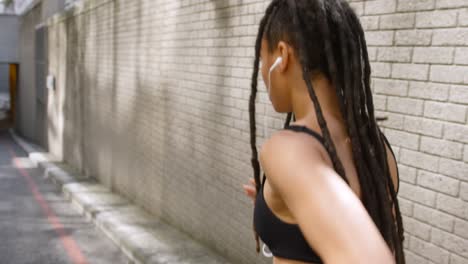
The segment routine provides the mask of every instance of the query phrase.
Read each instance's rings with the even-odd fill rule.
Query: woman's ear
[[[289,46],[286,42],[282,41],[281,40],[278,44],[279,56],[283,57],[282,58],[282,62],[278,67],[278,71],[283,72],[287,70],[290,58],[289,47]]]

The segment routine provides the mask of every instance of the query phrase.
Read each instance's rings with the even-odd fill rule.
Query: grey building
[[[9,63],[18,63],[18,44],[19,22],[17,15],[7,14],[0,14],[0,79],[0,93],[8,93],[8,81]]]
[[[15,129],[22,136],[36,143],[41,145],[47,149],[47,131],[46,127],[47,113],[47,92],[45,82],[47,74],[47,28],[44,23],[48,18],[65,8],[65,0],[17,0],[15,3],[15,9],[17,16],[19,37],[18,35],[18,53],[17,60],[19,63],[19,85],[17,95]]]

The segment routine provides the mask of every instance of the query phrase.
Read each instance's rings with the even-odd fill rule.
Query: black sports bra
[[[262,250],[264,255],[271,257],[265,253],[266,245],[271,252],[272,256],[276,256],[284,258],[313,263],[321,264],[323,262],[316,252],[311,248],[305,239],[298,225],[284,222],[273,213],[264,200],[263,190],[266,177],[264,175],[260,190],[256,197],[254,212],[254,224],[258,235],[264,243]],[[323,144],[324,140],[321,135],[305,126],[295,125],[291,125],[285,128],[295,131],[305,132],[318,139]],[[384,135],[384,139],[391,149],[390,145]],[[391,150],[393,156],[394,155],[393,150]]]

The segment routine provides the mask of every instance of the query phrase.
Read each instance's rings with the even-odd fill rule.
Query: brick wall
[[[468,84],[468,1],[432,0],[376,0],[374,1],[351,1],[355,9],[361,16],[361,21],[366,31],[366,37],[372,62],[372,84],[376,107],[379,115],[388,116],[389,120],[382,123],[384,131],[392,145],[398,160],[401,181],[399,198],[406,231],[406,241],[405,246],[408,263],[468,263],[468,128],[467,124]]]
[[[49,72],[57,77],[57,91],[49,96],[49,140],[52,151],[77,167],[161,217],[238,263],[271,263],[271,259],[256,255],[252,229],[252,204],[240,188],[251,176],[249,137],[248,104],[255,37],[259,21],[269,1],[260,0],[238,1],[184,1],[162,0],[122,1],[86,1],[75,10],[49,20]],[[378,115],[390,117],[382,124],[397,156],[401,180],[399,197],[407,234],[406,247],[408,263],[466,263],[468,259],[468,132],[467,124],[468,88],[468,1],[412,0],[376,0],[372,1],[350,1],[360,16],[365,28],[372,68],[372,82]],[[282,127],[285,115],[274,112],[263,84],[260,80],[257,108],[258,146],[274,131]]]

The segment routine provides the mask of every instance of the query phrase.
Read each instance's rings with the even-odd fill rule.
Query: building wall
[[[271,259],[256,254],[252,225],[252,202],[243,194],[241,185],[251,177],[248,107],[255,38],[259,21],[269,1],[176,1],[170,0],[118,1],[85,1],[83,6],[49,21],[49,72],[57,78],[57,90],[49,95],[49,142],[54,153],[103,183],[230,258],[236,263],[271,263]],[[399,196],[406,231],[405,247],[408,263],[466,263],[468,259],[468,135],[467,129],[468,83],[468,4],[464,1],[436,0],[376,0],[372,1],[351,1],[365,28],[371,63],[374,100],[378,115],[390,118],[381,124],[397,156],[401,181]],[[274,112],[260,78],[257,106],[257,137],[258,147],[273,132],[282,128],[285,116]]]
[[[6,62],[4,63],[14,62],[18,62],[18,48],[17,50],[18,42],[18,31],[19,27],[18,18],[13,15],[0,15],[0,35],[2,36],[0,39],[0,62]]]
[[[18,33],[19,27],[18,18],[13,15],[4,15],[0,14],[0,79],[0,93],[9,93],[9,63],[13,63],[18,62]]]
[[[17,132],[26,138],[40,145],[43,145],[42,132],[43,106],[37,104],[36,70],[36,29],[42,25],[46,20],[54,14],[63,10],[65,0],[25,0],[16,2],[17,11],[22,13],[18,18],[19,22],[19,60],[20,64],[19,69],[19,81],[17,111],[17,120],[15,124],[15,128]]]
[[[468,263],[468,135],[467,116],[468,92],[468,1],[435,0],[402,0],[398,1],[378,0],[376,1],[357,1],[353,3],[356,8],[367,31],[366,36],[373,68],[373,86],[375,93],[376,107],[381,114],[389,116],[389,120],[383,123],[384,131],[397,154],[401,181],[399,197],[407,234],[406,245],[408,263]]]
[[[15,128],[21,135],[30,140],[35,141],[36,115],[36,94],[35,79],[36,75],[35,68],[35,28],[41,21],[41,6],[39,3],[27,13],[20,17],[19,58],[20,63],[19,68],[19,84],[17,96],[17,113],[16,117]]]

